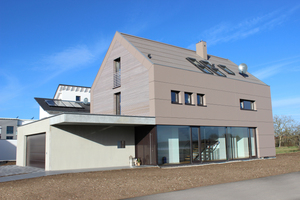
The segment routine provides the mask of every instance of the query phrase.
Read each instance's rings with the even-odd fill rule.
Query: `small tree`
[[[284,137],[287,138],[293,135],[294,135],[294,127],[295,121],[290,116],[286,116],[282,115],[282,116],[275,115],[273,120],[274,122],[274,128],[275,136],[279,138],[279,147],[283,146],[282,145],[282,140]]]

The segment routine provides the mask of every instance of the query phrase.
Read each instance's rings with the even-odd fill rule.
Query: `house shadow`
[[[135,144],[134,139],[134,126],[111,126],[89,125],[56,125],[55,127],[64,131],[75,135],[80,137],[97,143],[106,146],[115,146],[117,145],[117,141],[126,141],[126,145],[133,145]]]

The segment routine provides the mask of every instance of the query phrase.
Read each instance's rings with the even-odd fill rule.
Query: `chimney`
[[[208,59],[207,54],[207,49],[206,42],[201,40],[201,41],[196,44],[196,54],[200,56],[201,57],[206,60]]]

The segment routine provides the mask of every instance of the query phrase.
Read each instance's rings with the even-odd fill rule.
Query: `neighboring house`
[[[0,161],[9,161],[16,160],[16,156],[17,136],[17,127],[33,121],[35,120],[27,120],[15,118],[0,118]]]
[[[67,106],[62,103],[58,101],[59,102],[61,106],[54,108],[50,106],[45,104],[45,100],[49,101],[51,99],[39,98],[35,98],[37,102],[38,102],[40,106],[39,113],[39,119],[41,119],[57,114],[70,111],[71,112],[76,112],[76,102],[82,105],[82,102],[86,101],[86,102],[90,102],[90,87],[79,86],[69,85],[59,84],[59,85],[56,91],[53,99],[54,101],[59,100],[74,102],[75,106],[74,104],[75,109],[69,109],[73,106]],[[85,106],[88,104],[86,103],[85,104],[84,109],[77,109],[77,112],[89,112],[89,106]],[[69,103],[66,104],[70,105]]]
[[[226,59],[207,54],[206,43],[202,41],[196,44],[196,51],[191,50],[116,32],[91,89],[91,103],[90,114],[76,113],[63,113],[19,128],[17,165],[24,165],[45,167],[46,170],[53,170],[124,166],[128,165],[130,156],[140,158],[143,165],[157,165],[188,164],[270,157],[275,157],[274,136],[270,90],[270,87],[249,73],[240,75],[237,65]],[[39,151],[34,150],[37,146],[41,147]],[[38,159],[33,158],[39,153]]]
[[[14,118],[0,118],[0,139],[3,140],[16,140],[17,138],[17,127],[34,121],[35,120],[30,120]]]

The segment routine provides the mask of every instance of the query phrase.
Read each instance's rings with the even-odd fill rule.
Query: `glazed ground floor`
[[[238,127],[228,126],[200,126],[156,125],[155,118],[147,117],[117,116],[80,114],[62,114],[34,122],[18,128],[17,165],[22,166],[31,166],[45,168],[45,170],[65,170],[91,168],[111,167],[130,166],[130,157],[140,158],[142,165],[171,165],[201,163],[232,160],[247,159],[263,157],[275,157],[275,146],[268,148],[274,151],[263,156],[259,153],[260,148],[264,146],[266,139],[259,141],[259,127],[252,127],[242,126]],[[275,139],[270,136],[270,144]]]
[[[160,165],[181,164],[188,164],[205,162],[220,161],[239,159],[257,158],[256,127],[229,127],[207,126],[180,126],[158,125],[151,127],[137,127],[135,139],[136,143],[136,156],[142,159],[142,164],[156,164]]]

